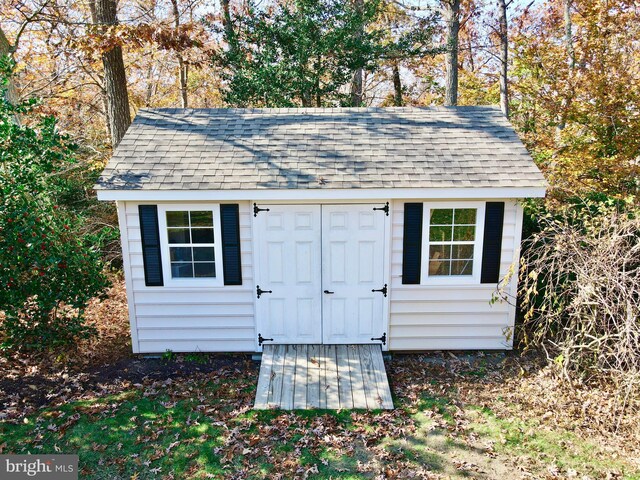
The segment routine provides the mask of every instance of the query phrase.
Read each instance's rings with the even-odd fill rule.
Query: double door
[[[385,330],[384,321],[384,303],[387,293],[384,278],[385,223],[389,218],[379,205],[360,204],[342,205],[261,205],[255,217],[253,231],[257,255],[256,292],[258,333],[276,343],[334,344],[375,343]]]

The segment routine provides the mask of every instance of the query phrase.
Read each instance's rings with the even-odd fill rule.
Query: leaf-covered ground
[[[141,359],[128,354],[126,308],[121,285],[117,283],[107,300],[92,305],[91,316],[103,334],[102,339],[80,347],[78,354],[68,353],[56,361],[15,356],[0,361],[0,416],[0,453],[79,453],[83,478],[177,478],[399,478],[640,478],[637,427],[638,419],[629,408],[618,417],[617,431],[611,419],[619,403],[601,388],[565,385],[535,358],[524,358],[514,354],[442,354],[394,356],[387,366],[397,408],[393,411],[320,411],[292,412],[251,410],[259,366],[246,356],[198,354],[165,359]]]

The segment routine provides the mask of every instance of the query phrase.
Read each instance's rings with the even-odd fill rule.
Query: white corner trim
[[[493,187],[435,188],[389,188],[367,189],[272,189],[220,190],[97,190],[97,198],[104,201],[115,200],[140,201],[199,201],[264,200],[274,201],[283,200],[374,200],[382,198],[389,199],[467,199],[471,200],[496,199],[532,198],[545,196],[546,188],[542,187],[504,188]]]
[[[512,265],[515,270],[511,279],[510,278],[509,292],[513,297],[508,309],[509,313],[509,322],[512,330],[510,339],[507,345],[509,349],[513,348],[516,311],[516,303],[518,294],[518,290],[520,269],[520,259],[522,239],[522,233],[524,217],[524,211],[521,202],[515,201],[516,211],[515,209],[514,244],[514,250],[512,262]]]
[[[123,269],[125,280],[125,284],[128,307],[128,312],[132,344],[132,350],[135,354],[140,353],[140,348],[138,338],[137,320],[135,294],[133,285],[131,261],[130,257],[126,208],[126,203],[117,202],[117,212],[121,242],[121,246],[123,257]]]

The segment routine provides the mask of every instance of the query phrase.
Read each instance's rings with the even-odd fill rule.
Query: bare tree
[[[110,128],[112,145],[115,149],[120,142],[131,122],[127,85],[126,73],[123,60],[122,49],[119,45],[115,46],[102,54],[102,61],[104,69],[104,83],[107,101],[108,119]],[[117,25],[117,5],[116,0],[91,0],[90,4],[96,24],[104,26]]]
[[[185,63],[183,55],[178,51],[176,51],[178,62],[178,78],[181,101],[181,105],[184,109],[188,107],[188,94],[187,90],[188,72],[189,65]],[[176,30],[180,27],[180,14],[178,6],[178,0],[171,0],[174,23]]]
[[[453,106],[457,105],[458,98],[458,40],[460,25],[460,0],[442,0],[442,12],[446,25],[446,42],[445,65],[445,95],[444,104],[447,106]]]

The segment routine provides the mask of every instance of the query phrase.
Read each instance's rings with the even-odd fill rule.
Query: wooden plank
[[[298,345],[297,349],[294,386],[294,398],[293,409],[307,409],[307,380],[308,345]]]
[[[319,363],[320,375],[319,398],[319,408],[323,409],[327,409],[327,389],[328,385],[326,381],[327,352],[327,345],[321,345],[319,348]]]
[[[282,391],[283,375],[285,345],[277,345],[274,347],[273,364],[272,370],[270,376],[271,380],[268,399],[269,408],[280,408]]]
[[[352,345],[347,346],[349,364],[350,368],[354,408],[367,408],[367,401],[364,389],[364,383],[358,346]]]
[[[282,395],[280,403],[280,408],[287,410],[291,410],[293,407],[294,383],[295,379],[295,369],[296,365],[297,349],[300,346],[294,345],[285,345],[284,363],[283,374]]]
[[[326,367],[325,371],[326,393],[326,408],[331,409],[340,409],[339,391],[338,388],[339,384],[338,381],[337,350],[336,345],[327,345],[325,351],[325,357]]]
[[[372,409],[381,408],[381,397],[378,395],[376,378],[375,376],[373,362],[371,355],[371,351],[368,345],[359,345],[358,348],[361,363],[364,386],[364,390],[367,400],[368,408]]]
[[[271,373],[273,358],[273,345],[265,345],[263,348],[258,383],[254,408],[259,409],[264,409],[268,408],[268,395],[270,387],[271,377]]]
[[[307,408],[312,409],[320,408],[320,362],[319,355],[321,346],[317,345],[309,345],[308,350],[307,375]]]
[[[380,345],[369,345],[373,362],[378,394],[381,399],[381,404],[380,408],[387,409],[393,409],[394,407],[388,379]]]
[[[329,409],[346,408],[393,409],[393,403],[380,345],[266,345],[263,350],[263,355],[259,375],[254,406],[258,409],[273,408],[291,409],[325,408]]]
[[[351,377],[347,347],[346,345],[338,345],[336,351],[336,359],[338,374],[338,387],[340,408],[347,409],[353,409],[353,399]]]

